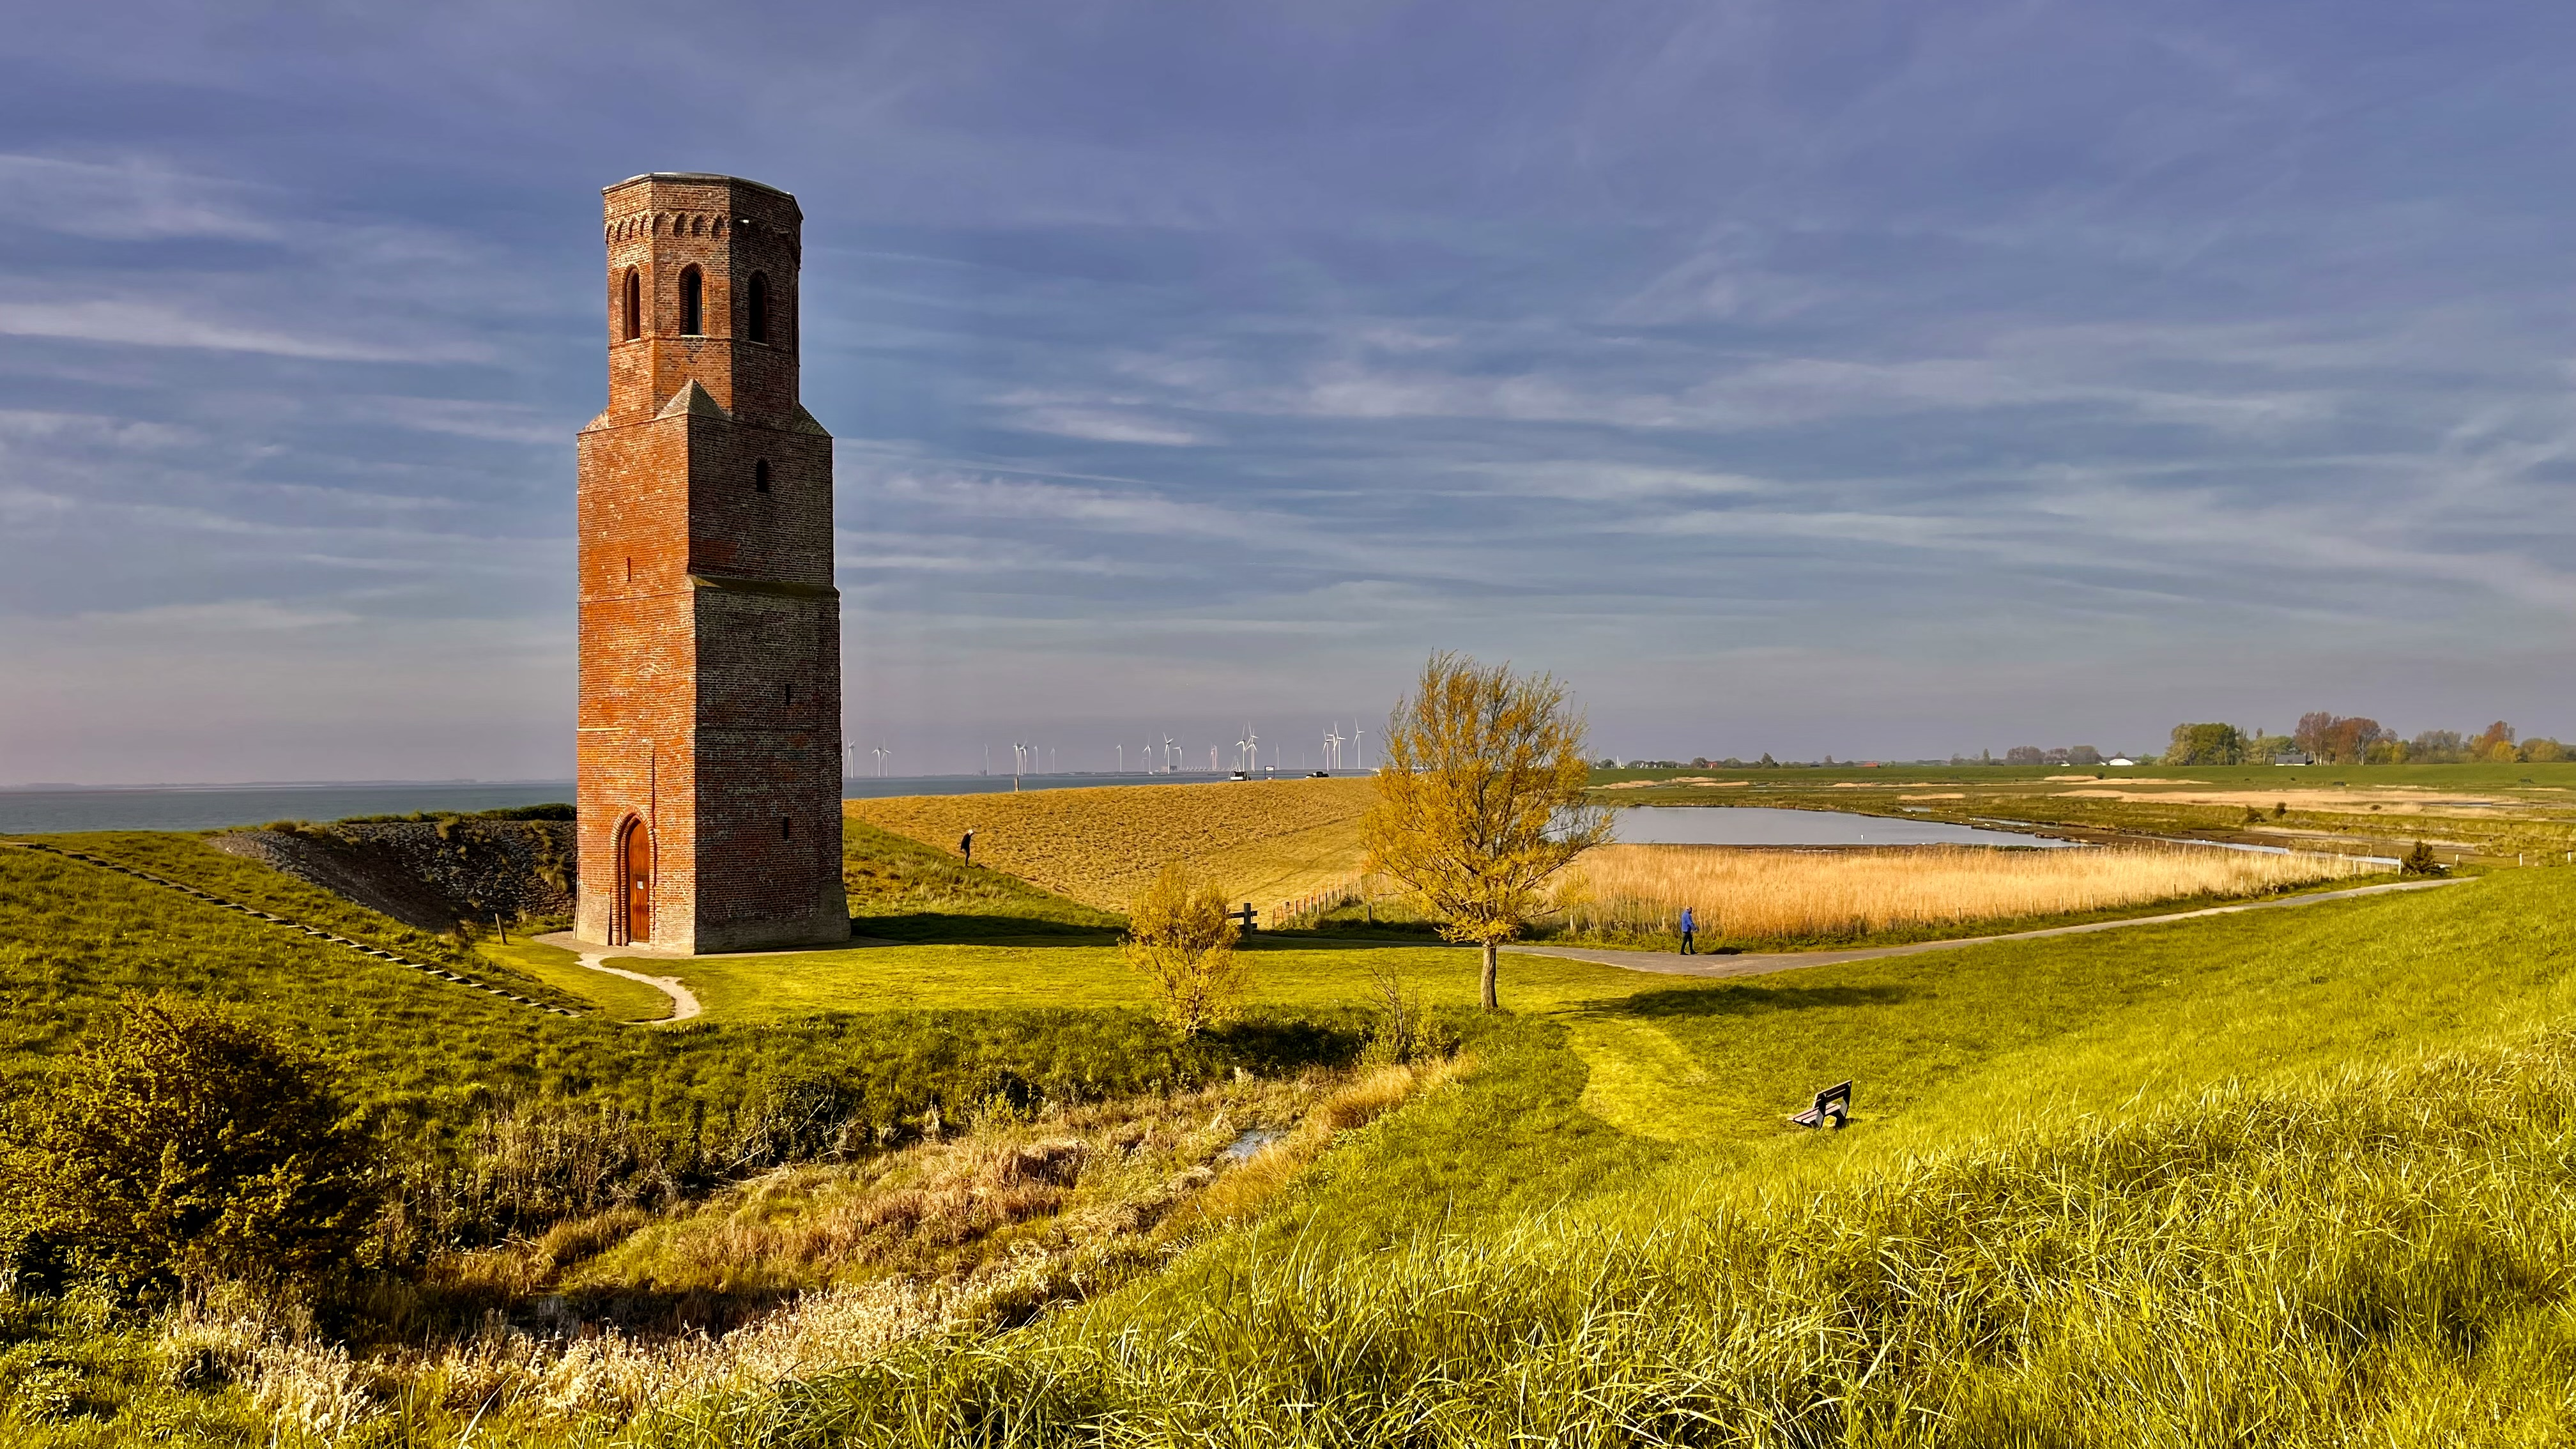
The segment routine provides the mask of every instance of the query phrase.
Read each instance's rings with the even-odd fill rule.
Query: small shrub
[[[60,1251],[74,1270],[134,1291],[199,1276],[261,1280],[308,1275],[342,1258],[362,1234],[377,1196],[372,1144],[350,1127],[318,1061],[216,1008],[180,997],[129,995],[116,1028],[59,1068],[37,1099],[0,1129],[0,1221],[22,1245],[13,1256],[24,1259],[34,1244]]]
[[[1239,931],[1226,910],[1227,895],[1216,883],[1197,878],[1182,861],[1172,860],[1131,908],[1131,930],[1120,946],[1127,963],[1152,983],[1159,997],[1159,1016],[1185,1038],[1234,1018],[1249,981],[1249,965],[1234,951]]]
[[[2402,875],[2432,877],[2447,874],[2447,868],[2439,862],[2432,848],[2425,842],[2419,840],[2401,860],[2400,870]]]
[[[1427,1014],[1418,990],[1408,989],[1394,973],[1373,969],[1369,975],[1378,998],[1373,1004],[1360,1059],[1367,1066],[1406,1065],[1448,1057],[1457,1047],[1455,1034]]]

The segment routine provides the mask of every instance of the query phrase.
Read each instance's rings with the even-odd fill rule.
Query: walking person
[[[972,866],[972,850],[975,832],[970,826],[964,833],[960,842],[960,850],[965,864]]]
[[[1685,905],[1680,912],[1679,925],[1682,954],[1695,954],[1695,916],[1692,907]]]

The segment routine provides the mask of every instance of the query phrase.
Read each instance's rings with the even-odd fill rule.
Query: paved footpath
[[[677,977],[661,977],[605,964],[611,954],[620,958],[693,959],[685,953],[655,950],[648,946],[602,947],[578,940],[570,930],[534,937],[535,942],[575,952],[582,967],[648,985],[662,992],[672,1003],[672,1014],[636,1025],[672,1025],[700,1016],[703,1008],[693,992]]]
[[[1925,953],[2004,941],[2023,941],[2171,923],[2236,913],[2292,908],[2387,893],[2427,890],[2468,883],[2465,878],[2380,884],[2343,890],[2185,912],[2095,922],[2016,933],[1841,950],[1715,955],[1529,945],[1507,945],[1506,952],[1569,959],[1651,972],[1707,978],[1724,978],[1768,974],[1786,970]]]
[[[635,1024],[661,1026],[688,1021],[702,1014],[702,1005],[688,986],[677,976],[656,976],[607,964],[608,959],[698,961],[809,954],[838,947],[806,947],[744,952],[699,954],[660,949],[645,945],[605,947],[579,941],[571,931],[563,931],[532,938],[537,942],[575,952],[582,967],[655,987],[671,1000],[674,1008],[669,1016]],[[854,947],[888,946],[898,943],[869,937],[852,937],[847,945]]]

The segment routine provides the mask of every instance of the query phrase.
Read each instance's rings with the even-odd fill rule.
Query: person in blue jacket
[[[1680,912],[1679,923],[1682,954],[1693,954],[1695,950],[1695,916],[1692,908],[1686,904]]]

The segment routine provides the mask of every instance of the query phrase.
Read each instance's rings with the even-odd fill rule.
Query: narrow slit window
[[[755,272],[748,281],[747,334],[749,341],[768,342],[768,287],[764,273]]]
[[[635,269],[630,267],[624,275],[622,306],[622,332],[625,340],[636,340],[642,336],[642,311],[640,273]]]
[[[634,566],[632,558],[625,558],[625,582],[631,584],[634,580]]]
[[[782,704],[792,705],[794,701],[793,684],[788,682],[782,686]]]
[[[680,332],[684,335],[695,336],[703,334],[703,275],[696,266],[684,269],[680,279]]]
[[[782,816],[779,822],[780,835],[782,839],[792,839],[792,817]]]
[[[755,491],[765,493],[771,491],[770,470],[766,460],[758,460],[755,464],[754,479]]]

